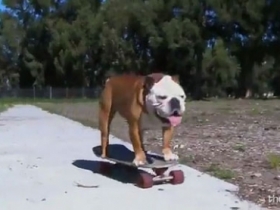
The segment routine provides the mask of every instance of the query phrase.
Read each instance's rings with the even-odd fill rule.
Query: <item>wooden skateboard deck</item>
[[[138,168],[168,168],[172,166],[176,165],[179,163],[176,161],[170,161],[168,162],[156,159],[152,159],[152,163],[149,163],[149,162],[145,164],[140,166],[136,166],[133,162],[120,160],[109,157],[105,158],[102,159],[104,159],[128,166]]]

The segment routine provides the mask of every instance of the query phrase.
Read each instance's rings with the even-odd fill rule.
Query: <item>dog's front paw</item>
[[[164,156],[164,160],[167,161],[171,161],[178,160],[179,159],[178,155],[175,154],[170,151],[169,153],[165,153]]]
[[[135,159],[134,158],[133,163],[135,166],[140,166],[145,164],[145,161]]]
[[[133,160],[133,164],[137,166],[143,165],[146,164],[146,158],[145,154],[140,154],[142,155],[136,155],[135,159]]]

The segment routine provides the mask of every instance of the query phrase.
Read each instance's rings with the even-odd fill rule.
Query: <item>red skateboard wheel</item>
[[[171,171],[169,174],[172,178],[170,181],[170,183],[175,185],[178,184],[182,184],[184,181],[184,175],[183,171],[179,170],[173,170],[175,171]]]
[[[151,188],[153,185],[153,176],[150,175],[146,173],[140,173],[137,180],[137,186],[141,188]]]

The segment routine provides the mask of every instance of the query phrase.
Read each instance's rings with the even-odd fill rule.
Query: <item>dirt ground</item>
[[[174,149],[178,153],[182,163],[197,169],[238,185],[240,188],[239,197],[253,201],[267,207],[278,207],[279,209],[280,204],[277,200],[269,201],[269,196],[280,196],[280,174],[279,170],[280,164],[280,100],[228,100],[223,101],[195,102],[187,102],[186,107],[186,113],[184,117],[184,122],[177,128],[173,143]],[[39,103],[37,105],[44,109],[67,117],[81,122],[86,125],[96,127],[98,123],[97,110],[98,103],[94,102],[65,102],[61,103]],[[148,150],[159,151],[161,144],[161,135],[160,131],[150,131],[146,133],[144,144]],[[128,142],[127,126],[124,120],[117,115],[112,124],[111,133],[120,138]]]

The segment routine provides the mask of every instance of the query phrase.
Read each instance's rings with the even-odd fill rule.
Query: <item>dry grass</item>
[[[280,163],[280,101],[276,100],[259,101],[247,100],[231,100],[229,101],[189,102],[186,105],[187,109],[183,124],[177,128],[173,142],[175,150],[181,158],[181,162],[202,171],[236,184],[240,186],[240,196],[266,206],[273,205],[268,203],[266,199],[269,195],[280,196],[280,174],[278,170]],[[56,113],[81,122],[89,126],[96,127],[98,122],[97,113],[97,102],[63,102],[61,103],[38,103],[37,105],[48,111]],[[128,141],[127,126],[124,120],[117,116],[113,121],[111,133],[118,137]],[[148,149],[155,151],[159,151],[161,144],[161,136],[159,131],[149,131],[146,136],[145,144]]]

